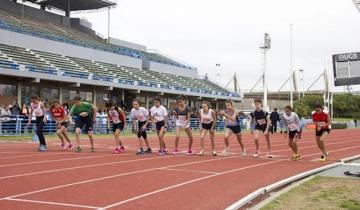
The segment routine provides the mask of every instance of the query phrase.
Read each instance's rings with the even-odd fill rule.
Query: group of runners
[[[45,106],[37,96],[31,96],[31,111],[28,124],[31,125],[33,113],[36,118],[35,122],[37,127],[36,132],[40,142],[39,151],[47,151],[45,138],[43,132],[43,127],[46,122],[45,113],[49,111],[52,117],[55,121],[57,126],[57,134],[64,150],[68,149],[77,152],[82,152],[80,137],[82,132],[87,133],[91,145],[90,152],[94,152],[93,124],[96,119],[96,108],[91,104],[86,102],[82,102],[79,96],[74,97],[74,104],[68,114],[57,100],[53,103],[49,110]],[[230,155],[230,137],[234,135],[241,148],[241,155],[245,156],[247,153],[242,138],[242,134],[239,119],[239,113],[234,109],[232,100],[225,101],[225,109],[217,112],[211,108],[210,102],[202,102],[201,109],[199,113],[200,141],[200,151],[196,154],[201,156],[205,155],[205,149],[204,142],[209,133],[211,145],[211,155],[216,156],[215,145],[215,127],[217,117],[224,118],[226,123],[224,138],[225,147],[221,154],[225,156]],[[153,152],[150,146],[147,135],[148,124],[151,123],[152,130],[156,131],[159,142],[159,155],[165,155],[169,153],[164,139],[168,126],[168,113],[166,108],[162,105],[160,97],[155,97],[153,101],[153,107],[149,110],[141,106],[140,100],[135,98],[132,102],[131,119],[132,132],[137,135],[139,144],[139,150],[135,153],[139,155]],[[267,143],[267,157],[272,158],[270,137],[269,130],[271,126],[270,114],[262,107],[262,103],[260,99],[254,99],[255,110],[251,112],[251,131],[253,135],[256,149],[252,157],[256,158],[260,156],[259,139],[263,135]],[[177,106],[174,111],[176,119],[175,124],[175,146],[172,152],[173,156],[179,153],[179,143],[181,131],[185,131],[188,138],[188,146],[186,154],[191,155],[195,154],[192,148],[194,140],[192,130],[190,126],[191,109],[186,103],[186,96],[180,95],[177,99]],[[108,126],[112,131],[115,139],[115,148],[113,153],[118,154],[126,151],[120,136],[123,130],[126,129],[126,118],[125,111],[110,101],[106,101],[105,105],[107,110]],[[286,105],[284,109],[283,119],[287,132],[288,143],[293,153],[290,160],[297,160],[301,159],[298,148],[298,142],[301,137],[302,130],[300,120],[298,116],[293,110],[292,106]],[[325,112],[322,105],[316,104],[312,116],[315,127],[315,134],[317,144],[322,153],[320,160],[325,161],[328,155],[325,145],[325,139],[330,132],[331,124],[329,115]],[[75,122],[75,127],[76,147],[71,141],[66,131],[67,128],[71,122]]]

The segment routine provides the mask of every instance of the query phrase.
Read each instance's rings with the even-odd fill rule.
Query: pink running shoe
[[[120,148],[116,147],[113,152],[113,154],[118,154],[119,153],[119,149]]]
[[[68,145],[66,144],[62,144],[61,147],[62,150],[66,150],[68,147]]]
[[[177,155],[178,151],[176,148],[175,150],[173,150],[172,154],[175,155]]]
[[[193,154],[192,150],[190,150],[185,154],[189,155],[193,155]]]
[[[67,149],[72,150],[73,150],[75,146],[72,144],[68,144]]]
[[[125,148],[123,146],[118,149],[119,153],[125,152]]]

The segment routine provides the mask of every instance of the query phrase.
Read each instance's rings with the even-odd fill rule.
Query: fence
[[[23,116],[0,116],[0,136],[16,136],[34,134],[36,129],[35,120],[33,119],[31,124],[32,125],[28,126],[28,118]],[[109,131],[107,124],[107,120],[106,116],[101,116],[96,118],[93,129],[95,134],[106,134],[111,133],[111,128]],[[48,117],[47,119],[49,119],[45,125],[43,130],[44,134],[49,135],[56,133],[56,123]],[[198,118],[190,118],[190,127],[194,130],[199,130],[199,122]],[[217,119],[215,127],[216,130],[220,131],[224,130],[225,126],[225,122],[221,119]],[[173,133],[175,125],[175,119],[170,118],[168,122],[168,131]],[[126,120],[127,122],[127,130],[131,130],[131,121],[129,115]],[[74,132],[75,129],[74,124],[70,124],[68,128],[68,132]],[[242,128],[247,128],[247,123],[241,122]],[[150,122],[147,130],[151,130],[152,126]]]

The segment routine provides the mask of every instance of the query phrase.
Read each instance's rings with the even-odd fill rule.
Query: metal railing
[[[28,126],[28,117],[19,115],[17,116],[0,116],[0,136],[13,136],[30,135],[35,134],[36,128],[35,118],[33,116],[32,121],[30,126]],[[96,118],[93,128],[94,134],[107,134],[111,133],[111,129],[108,129],[108,125],[106,116],[101,116]],[[55,134],[57,129],[56,124],[48,115],[47,117],[47,121],[45,124],[43,131],[44,134],[49,135]],[[225,129],[225,121],[221,119],[217,119],[215,127],[216,131],[221,131]],[[199,130],[199,122],[198,118],[190,118],[190,127],[194,130]],[[173,133],[175,126],[175,119],[170,118],[168,122],[168,131]],[[132,123],[128,115],[126,119],[127,126],[127,130],[131,130],[132,126]],[[75,128],[75,124],[70,124],[68,127],[68,132],[74,132]],[[247,121],[241,121],[240,124],[245,129],[249,127]],[[153,126],[149,122],[148,126],[148,130],[151,131]]]

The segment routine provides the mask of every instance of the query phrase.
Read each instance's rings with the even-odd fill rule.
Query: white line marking
[[[6,197],[0,198],[0,200],[19,197],[32,194],[48,191],[61,188],[88,183],[114,178],[120,177],[123,176],[130,175],[147,172],[158,170],[166,168],[170,168],[174,167],[183,166],[200,163],[215,161],[226,159],[235,158],[233,157],[229,157],[225,158],[219,158],[206,160],[200,161],[196,161],[185,163],[173,165],[163,166],[165,167],[159,167],[147,169],[136,171],[130,172],[114,175],[92,179],[77,182],[48,188],[46,188],[39,190],[29,192],[10,196]]]
[[[242,167],[230,170],[216,174],[214,174],[207,176],[199,178],[184,182],[157,190],[147,193],[137,196],[106,206],[99,209],[103,210],[117,206],[142,198],[155,194],[172,189],[196,182],[211,178],[230,173],[236,172],[247,169],[265,165],[272,164],[283,161],[285,160],[277,160],[275,161],[274,161],[263,163],[258,164],[250,166]]]
[[[199,173],[214,174],[218,174],[219,172],[206,171],[196,170],[179,169],[166,168],[162,168],[164,169],[159,169],[162,170],[176,171],[185,172]]]
[[[91,206],[82,205],[70,204],[64,203],[50,202],[44,201],[32,200],[24,199],[8,198],[10,199],[6,199],[4,200],[12,201],[27,202],[34,203],[45,204],[54,205],[65,206],[81,208],[94,209],[99,209],[99,207]]]

